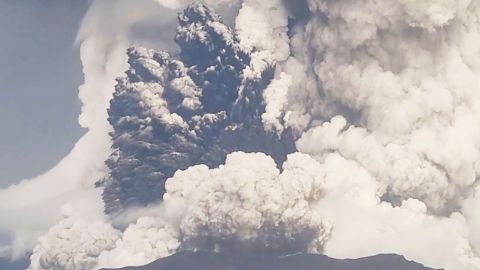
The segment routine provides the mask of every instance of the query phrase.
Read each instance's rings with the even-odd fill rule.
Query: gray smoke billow
[[[165,52],[159,52],[142,48],[129,48],[128,53],[130,67],[125,78],[119,78],[109,111],[109,121],[113,127],[112,137],[114,151],[106,163],[111,171],[103,182],[105,188],[103,194],[107,213],[113,213],[132,206],[143,206],[160,200],[165,191],[165,180],[170,177],[178,170],[182,170],[196,164],[205,164],[212,168],[223,163],[227,154],[235,151],[252,152],[264,152],[273,157],[279,166],[283,163],[287,154],[295,150],[293,138],[289,132],[285,132],[280,136],[273,132],[264,131],[261,116],[265,111],[262,93],[274,76],[275,63],[265,62],[261,68],[250,73],[245,72],[251,65],[251,55],[241,48],[237,38],[228,27],[222,23],[220,17],[207,7],[196,3],[179,15],[179,25],[175,39],[180,48],[178,58]]]

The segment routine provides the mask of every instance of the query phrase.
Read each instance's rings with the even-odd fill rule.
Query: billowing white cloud
[[[282,133],[284,129],[282,116],[283,116],[284,109],[288,101],[288,91],[292,84],[292,79],[290,75],[284,72],[279,75],[279,77],[273,80],[265,90],[263,94],[266,104],[265,113],[262,114],[262,120],[266,130],[274,130],[278,132]]]
[[[166,222],[159,218],[145,216],[139,219],[136,223],[129,226],[123,233],[120,240],[116,243],[116,247],[111,250],[106,250],[98,259],[98,263],[97,268],[109,267],[110,268],[119,268],[127,265],[131,266],[136,265],[144,265],[157,259],[174,254],[180,246],[179,236],[179,231],[169,226]]]
[[[329,234],[329,224],[321,219],[312,208],[312,204],[321,198],[324,180],[319,164],[307,155],[299,154],[290,155],[284,164],[282,173],[277,168],[273,159],[261,153],[248,154],[237,152],[229,155],[224,166],[211,170],[203,165],[192,167],[184,171],[177,172],[166,184],[166,193],[163,198],[167,218],[177,221],[182,237],[183,245],[196,249],[208,248],[207,243],[213,243],[219,246],[209,248],[228,248],[232,241],[236,244],[288,252],[302,251],[321,252]]]
[[[31,257],[31,264],[27,270],[58,269],[68,270],[87,269],[94,269],[98,264],[98,257],[104,252],[115,248],[116,242],[119,237],[119,232],[114,229],[110,224],[96,221],[92,222],[67,216],[60,222],[51,228],[47,234],[39,239],[39,243],[35,248]]]
[[[325,254],[339,258],[365,257],[373,254],[392,253],[401,254],[412,260],[420,262],[429,267],[447,269],[479,269],[479,258],[474,255],[473,248],[469,241],[469,232],[466,225],[467,221],[463,215],[458,212],[442,217],[429,214],[425,203],[416,199],[406,199],[397,207],[381,200],[381,184],[359,164],[353,161],[347,160],[338,154],[326,154],[323,158],[323,165],[326,171],[324,196],[319,202],[316,209],[317,213],[323,218],[331,221],[333,228],[331,237],[325,248]]]
[[[270,1],[252,0],[245,0],[236,19],[236,27],[240,40],[241,45],[248,50],[256,49],[260,51],[264,50],[270,52],[275,60],[280,61],[286,60],[290,54],[289,39],[287,35],[288,27],[288,9],[283,5],[281,0]]]

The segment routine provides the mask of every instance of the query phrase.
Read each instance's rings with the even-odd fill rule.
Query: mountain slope
[[[144,266],[123,268],[120,270],[260,270],[258,269],[267,270],[433,270],[411,261],[407,261],[403,256],[395,255],[380,255],[358,259],[353,259],[337,260],[323,255],[303,254],[298,254],[289,256],[279,257],[271,255],[264,255],[237,257],[226,254],[218,253],[190,252],[181,252],[172,256],[161,259]]]

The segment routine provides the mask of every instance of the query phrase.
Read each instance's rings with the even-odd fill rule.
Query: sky
[[[77,30],[87,7],[87,0],[0,0],[0,124],[1,128],[0,137],[0,187],[4,187],[24,179],[31,178],[45,172],[65,156],[84,132],[78,124],[77,120],[80,110],[80,102],[78,98],[78,88],[83,78],[78,46],[74,45]]]

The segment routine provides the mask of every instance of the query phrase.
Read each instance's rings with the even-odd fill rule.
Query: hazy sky
[[[77,97],[78,92],[77,88],[83,78],[79,56],[79,48],[74,46],[76,31],[87,6],[87,0],[0,0],[0,145],[0,188],[23,179],[33,177],[49,169],[68,153],[83,132],[77,121],[81,104]]]

